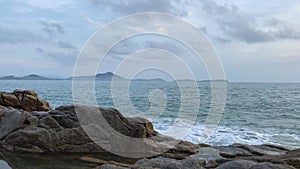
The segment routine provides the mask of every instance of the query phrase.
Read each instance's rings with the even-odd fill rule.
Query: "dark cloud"
[[[110,11],[116,14],[117,13],[121,15],[126,15],[135,13],[146,12],[160,12],[169,13],[180,16],[184,16],[188,13],[187,12],[183,7],[184,1],[178,0],[121,0],[112,1],[102,0],[88,0],[95,6],[103,10]]]
[[[220,5],[211,0],[201,0],[202,8],[219,26],[226,37],[217,37],[216,39],[222,42],[227,42],[222,40],[230,38],[242,41],[249,43],[254,43],[274,41],[282,39],[300,39],[300,32],[292,28],[289,24],[282,20],[275,18],[261,18],[250,15],[245,14],[241,12],[237,6],[224,4],[225,5]]]
[[[5,28],[0,27],[0,45],[3,44],[13,44],[11,45],[18,44],[35,43],[49,45],[54,46],[58,48],[62,48],[67,49],[74,50],[77,48],[69,42],[59,41],[57,42],[52,39],[49,37],[44,36],[40,33],[36,33],[21,29],[15,30],[3,29]],[[35,48],[37,49],[35,50],[40,52],[40,48]]]
[[[43,26],[42,30],[46,33],[50,35],[53,35],[55,33],[62,34],[66,33],[65,32],[63,28],[59,23],[45,20],[41,20],[39,21]]]
[[[61,48],[70,49],[76,49],[76,47],[71,44],[72,43],[60,41],[58,42],[57,43],[57,47]]]
[[[231,42],[231,40],[226,38],[219,37],[215,37],[216,40],[223,43],[227,43]]]
[[[38,47],[38,48],[35,49],[36,52],[40,54],[44,55],[45,53],[44,49]]]
[[[13,30],[5,29],[0,27],[0,44],[19,44],[39,42],[47,42],[47,41],[42,35],[31,32],[24,30],[21,29],[17,30]]]

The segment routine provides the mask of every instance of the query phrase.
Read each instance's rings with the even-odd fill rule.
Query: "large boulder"
[[[269,162],[262,162],[264,163],[259,163],[252,166],[250,169],[295,169],[295,168],[290,166],[278,164],[274,164]]]
[[[188,142],[179,140],[166,136],[160,134],[154,130],[152,123],[145,119],[141,118],[125,118],[118,110],[110,108],[104,108],[76,105],[78,106],[62,106],[48,112],[28,112],[18,109],[4,109],[0,111],[2,116],[0,126],[1,134],[0,145],[5,151],[16,152],[31,152],[42,153],[46,152],[63,153],[107,153],[107,150],[95,143],[86,133],[83,126],[84,126],[78,118],[79,114],[83,116],[93,113],[98,113],[100,112],[109,126],[120,134],[133,138],[148,138],[145,145],[152,147],[155,147],[150,151],[158,151],[162,154],[156,154],[159,156],[174,159],[184,159],[197,152],[198,145]],[[102,142],[107,142],[107,144],[113,144],[116,142],[111,142],[109,134],[106,129],[98,126],[99,132],[97,136],[101,139]],[[113,151],[127,152],[132,153],[148,151],[141,146],[141,150],[132,149],[132,147],[126,143],[127,144]],[[194,158],[186,161],[185,165],[193,165],[195,161],[203,160]],[[101,134],[109,136],[107,141],[105,137],[101,137]],[[117,142],[124,142],[121,140],[113,140]]]
[[[134,166],[133,166],[130,168],[136,169],[140,169],[147,168],[152,169],[156,168],[165,169],[202,169],[206,162],[203,160],[192,158],[188,158],[181,160],[176,160],[167,158],[163,158],[159,157],[160,158],[148,159],[142,159],[136,162]]]
[[[25,115],[24,113],[14,109],[9,109],[5,110],[0,110],[0,140],[1,140],[10,133],[22,127],[25,119]]]
[[[48,112],[38,112],[30,113],[15,109],[2,110],[0,115],[1,117],[0,129],[1,133],[0,132],[1,145],[8,150],[18,151],[39,152],[105,152],[90,139],[81,127],[75,111],[75,106],[63,106]],[[154,129],[151,126],[149,121],[138,118],[138,119],[131,118],[130,120],[126,118],[118,111],[114,109],[110,109],[98,108],[107,122],[113,128],[117,131],[127,136],[139,138],[144,138],[155,135]],[[89,112],[80,112],[83,113],[91,113]]]
[[[242,160],[236,160],[234,161],[227,162],[217,167],[216,169],[250,169],[253,165],[258,164],[252,161]]]
[[[282,155],[288,152],[290,150],[288,149],[280,146],[270,145],[249,145],[237,144],[233,144],[235,145],[224,146],[214,147],[220,151],[220,155],[226,158],[233,158],[245,156],[254,156],[273,155]]]
[[[35,152],[76,152],[99,153],[106,152],[91,139],[86,133],[82,126],[75,110],[79,110],[81,115],[85,115],[98,112],[87,112],[90,110],[99,110],[109,126],[120,134],[134,138],[154,138],[148,142],[158,149],[166,148],[166,143],[174,143],[178,142],[178,145],[168,148],[166,153],[162,154],[166,157],[178,159],[182,159],[192,154],[197,153],[195,149],[199,147],[194,144],[174,139],[170,137],[161,135],[155,131],[152,125],[148,120],[140,118],[125,118],[118,110],[109,108],[107,109],[88,106],[81,106],[62,106],[48,112],[39,112],[35,111],[30,113],[19,109],[4,109],[0,111],[1,122],[0,125],[0,146],[10,151]],[[109,135],[104,128],[100,128],[100,134]],[[120,151],[124,151],[124,147],[120,147]],[[109,142],[109,140],[100,140]]]
[[[37,93],[35,91],[25,90],[15,90],[14,92],[10,93],[4,92],[0,92],[0,106],[1,106],[17,108],[18,109],[23,109],[23,110],[31,112],[32,111],[49,111],[52,109],[51,108],[48,102],[39,98]],[[0,107],[0,111],[2,108]]]

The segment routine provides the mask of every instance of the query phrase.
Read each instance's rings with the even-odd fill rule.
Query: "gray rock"
[[[185,168],[190,169],[198,169],[202,167],[206,164],[206,161],[205,160],[192,158],[188,157],[190,158],[187,158],[183,160],[180,161],[181,165]]]
[[[249,169],[295,169],[295,168],[290,166],[284,165],[278,165],[266,162],[262,163],[259,163],[254,165]]]
[[[1,115],[0,124],[0,140],[1,140],[10,133],[22,127],[23,125],[24,119],[25,121],[25,116],[23,112],[13,109],[6,109],[8,110],[4,110],[0,111]]]
[[[182,160],[176,160],[167,158],[157,157],[159,158],[149,159],[143,159],[136,162],[133,168],[139,168],[137,169],[144,168],[151,168],[170,169],[202,169],[206,162],[203,160],[201,160],[193,158],[189,158]]]
[[[48,112],[38,111],[32,111],[34,112],[30,112],[30,114],[39,118],[40,119],[44,117],[49,115],[49,113]]]
[[[224,159],[222,158],[224,157],[220,156],[220,151],[217,149],[210,147],[203,147],[205,148],[200,148],[196,150],[200,151],[196,154],[190,156],[190,157],[198,159],[202,159],[206,161],[207,162],[216,160],[220,159]]]
[[[224,146],[216,147],[216,150],[217,148],[220,152],[220,154],[222,157],[229,158],[234,158],[238,156],[248,156],[253,155],[252,153],[247,150],[244,149],[236,146],[230,145],[232,146]]]
[[[144,133],[144,137],[148,137],[146,138],[151,137],[157,135],[157,133],[158,132],[154,131],[154,128],[151,122],[146,119],[138,117],[130,117],[126,119],[128,120],[135,125],[143,125],[146,130],[144,131],[147,133]]]
[[[53,151],[53,147],[49,131],[45,129],[41,128],[32,128],[29,130],[18,130],[8,135],[7,136],[3,141],[3,146],[8,149],[10,150],[17,151],[38,152]]]
[[[241,148],[248,151],[254,155],[260,155],[258,156],[267,155],[282,155],[288,152],[285,150],[280,149],[275,147],[272,147],[264,145],[259,146],[253,145],[237,145],[239,144],[235,145],[236,147]]]
[[[0,164],[2,159],[4,161],[12,168],[2,168],[1,163],[0,165],[0,169],[91,169],[98,166],[96,164],[84,162],[83,162],[77,158],[84,154],[73,153],[75,154],[67,153],[49,153],[31,153],[13,152],[1,151],[0,149]]]
[[[132,168],[134,169],[149,168],[169,169],[184,169],[182,165],[180,163],[173,160],[171,160],[160,158],[156,158],[158,159],[142,159],[136,162],[134,166]]]
[[[46,110],[45,104],[40,105],[40,101],[36,92],[30,91],[16,91],[13,93],[0,93],[0,146],[5,152],[17,151],[28,152],[48,152],[56,152],[54,154],[75,153],[109,154],[92,141],[85,132],[85,126],[90,125],[92,131],[96,128],[100,131],[92,136],[99,140],[109,147],[113,141],[122,142],[117,150],[121,152],[130,152],[134,153],[141,151],[149,152],[138,146],[134,151],[133,149],[135,142],[126,142],[112,138],[110,130],[106,130],[107,124],[117,132],[130,137],[139,138],[149,138],[146,144],[155,147],[150,152],[155,152],[159,150],[165,150],[163,154],[155,155],[156,158],[138,160],[133,166],[115,162],[108,161],[104,163],[100,158],[91,158],[86,160],[95,160],[96,165],[107,164],[97,168],[118,169],[134,168],[139,169],[151,169],[155,168],[168,169],[197,169],[208,168],[227,169],[231,168],[246,169],[279,169],[283,168],[287,169],[300,168],[300,149],[294,150],[290,150],[280,146],[270,145],[253,146],[238,144],[227,146],[211,147],[207,145],[198,145],[159,134],[155,131],[151,122],[142,118],[126,118],[117,109],[107,109],[95,107],[83,106],[62,106],[54,110],[47,112],[41,112]],[[98,118],[94,118],[95,113],[101,113],[103,122],[99,124]],[[14,109],[18,108],[26,110],[37,110],[32,112]],[[10,105],[14,108],[2,106],[1,105]],[[94,122],[91,126],[90,119]],[[75,109],[79,111],[75,113]],[[85,121],[81,119],[89,119]]]
[[[0,112],[3,110],[9,109],[8,108],[1,105],[0,106]],[[1,113],[0,116],[1,118]]]
[[[213,161],[210,161],[203,167],[208,168],[214,168],[218,166],[219,165],[216,161],[212,160]]]
[[[234,161],[227,162],[217,167],[216,169],[250,169],[253,165],[258,164],[252,161],[242,160],[236,160]]]
[[[127,168],[123,167],[122,167],[114,165],[109,164],[105,164],[101,166],[96,168],[97,169],[130,169],[126,167]]]
[[[287,164],[293,166],[296,168],[300,168],[300,156],[298,155],[299,156],[295,156],[295,158],[289,158],[282,160]]]
[[[289,151],[291,151],[291,149],[289,149],[289,148],[277,145],[267,144],[263,144],[262,146],[274,148],[278,150]]]
[[[38,126],[43,128],[50,129],[61,129],[59,123],[50,116],[46,116],[42,117],[40,120],[39,118],[38,125]]]
[[[2,110],[0,115],[3,122],[0,123],[1,137],[5,139],[1,141],[0,145],[8,150],[14,151],[37,152],[77,152],[100,153],[106,152],[90,139],[80,125],[75,110],[75,106],[63,106],[46,113],[36,112],[31,113],[25,112],[24,113],[14,109],[10,110]],[[86,112],[86,110],[101,110],[102,115],[110,126],[119,132],[130,137],[140,138],[144,138],[157,135],[153,128],[152,124],[147,120],[140,118],[132,118],[128,119],[122,116],[120,112],[114,109],[106,109],[94,107],[91,109],[85,109],[87,106],[76,106],[81,110],[83,115],[95,112]],[[188,144],[180,143],[181,147],[188,149]],[[184,149],[176,148],[175,150],[179,152],[188,152]],[[165,137],[156,137],[162,139]],[[154,140],[152,144],[156,144]]]
[[[60,107],[55,110],[49,112],[49,113],[53,119],[59,123],[59,125],[65,128],[70,128],[79,127],[79,123],[77,117],[76,118],[76,113],[73,106],[69,106],[71,107]]]
[[[38,121],[39,121],[38,117],[32,115],[31,113],[25,112],[25,118],[24,123],[23,121],[24,126],[37,127],[38,125]]]

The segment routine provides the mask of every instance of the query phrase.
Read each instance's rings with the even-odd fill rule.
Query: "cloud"
[[[226,38],[220,37],[215,37],[216,40],[222,43],[228,43],[233,41],[231,40]]]
[[[240,11],[238,7],[234,5],[220,5],[211,0],[201,0],[202,8],[216,23],[224,34],[226,36],[232,39],[243,41],[249,43],[254,43],[267,42],[279,40],[284,39],[300,39],[300,32],[295,29],[288,23],[284,21],[274,17],[270,18],[266,18],[265,16],[258,17],[253,15],[246,14]],[[220,41],[225,43],[230,41],[223,39],[228,39],[225,37],[217,37],[216,39]]]
[[[47,33],[47,34],[52,35],[55,33],[62,34],[66,33],[65,32],[62,26],[57,22],[49,21],[44,19],[39,21],[43,26],[42,30]]]
[[[164,38],[157,38],[159,39],[150,40],[146,40],[146,44],[145,46],[149,48],[153,48],[162,49],[172,52],[175,54],[181,54],[186,53],[188,49],[181,44],[181,43],[176,41],[176,40]]]
[[[22,2],[26,3],[26,4],[31,6],[35,8],[46,9],[60,9],[66,6],[71,4],[72,2],[72,0],[57,1],[49,0],[42,0],[44,1],[38,0],[22,0]]]
[[[48,50],[43,48],[38,47],[36,48],[35,49],[36,53],[38,53],[40,57],[41,55],[43,59],[49,59],[61,65],[74,65],[78,54],[78,51],[74,50],[70,51],[57,51],[53,52],[52,50]]]
[[[38,48],[35,49],[36,52],[40,54],[44,55],[45,53],[44,49],[38,47]]]
[[[51,59],[57,63],[59,63],[60,65],[67,66],[65,65],[73,66],[75,64],[77,56],[77,52],[67,52],[69,53],[63,52],[47,52],[46,55],[51,58]]]
[[[92,4],[92,5],[102,9],[106,10],[123,15],[127,15],[135,13],[146,12],[161,12],[174,14],[180,16],[184,16],[188,13],[187,12],[183,7],[184,2],[179,0],[119,0],[113,1],[93,0],[89,0]]]
[[[49,38],[44,37],[42,34],[35,33],[25,30],[21,29],[17,30],[11,30],[5,29],[0,27],[0,44],[9,44],[13,45],[17,44],[36,43],[49,45],[54,46],[59,48],[70,49],[76,49],[76,47],[69,42],[60,41],[56,42]]]
[[[23,14],[31,13],[33,10],[30,8],[19,6],[21,7],[16,7],[15,10],[17,12]]]
[[[299,65],[300,61],[300,55],[295,55],[291,56],[287,56],[283,58],[280,59],[285,63],[290,64],[292,64]]]
[[[72,43],[60,41],[58,42],[57,43],[57,47],[61,48],[70,49],[76,49],[76,47],[71,44]]]
[[[123,41],[122,41],[113,47],[109,53],[109,57],[110,56],[119,60],[121,60],[125,57],[139,50],[147,49],[151,48],[158,49],[163,49],[171,52],[177,55],[182,55],[187,54],[189,49],[179,42],[171,38],[159,35],[147,34],[149,35],[141,35],[132,37]]]
[[[101,21],[92,19],[91,17],[86,17],[85,20],[89,23],[96,26],[97,27],[102,26],[100,25],[104,25],[105,24]]]
[[[38,34],[28,31],[20,29],[16,30],[11,30],[5,29],[0,27],[0,44],[20,44],[29,43],[42,42],[44,43],[48,41],[48,40],[43,37],[42,35]]]

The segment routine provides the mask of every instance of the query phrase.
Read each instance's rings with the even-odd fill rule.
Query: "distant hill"
[[[230,81],[226,80],[219,79],[213,80],[200,80],[194,81],[196,80],[183,79],[179,79],[181,80],[174,80],[174,81],[189,82],[197,82],[204,83],[219,82],[223,82],[227,83]]]
[[[0,80],[62,80],[64,79],[51,78],[40,76],[35,74],[31,74],[31,75],[20,77],[12,76],[8,76],[0,77]]]
[[[227,80],[218,79],[216,80],[202,80],[198,82],[230,82]]]
[[[0,80],[94,80],[94,79],[98,81],[112,81],[113,78],[116,81],[129,81],[130,79],[125,78],[121,76],[115,74],[111,72],[106,72],[108,73],[101,73],[91,76],[84,76],[70,77],[66,79],[60,78],[53,78],[45,77],[34,74],[33,74],[26,76],[20,77],[12,76],[8,76],[0,77]],[[160,78],[155,78],[153,79],[133,79],[133,81],[150,81],[165,82],[165,80]],[[200,80],[202,81],[197,81],[200,82],[230,82],[226,80]],[[192,80],[186,80],[183,79],[179,80],[176,81],[194,81]]]
[[[115,74],[111,72],[106,72],[108,73],[100,73],[94,76],[85,76],[71,77],[67,79],[69,80],[73,80],[71,79],[78,80],[87,80],[96,79],[98,81],[112,81],[113,77],[115,81],[129,81],[130,79],[125,78],[121,76]],[[154,78],[156,79],[131,79],[134,81],[160,81],[164,82],[165,80],[158,78]]]
[[[166,81],[160,78],[155,78],[153,79],[132,79],[135,81],[153,81],[164,82]]]
[[[96,75],[92,76],[83,76],[71,77],[67,79],[70,80],[92,80],[94,79],[98,81],[98,80],[101,81],[112,81],[113,77],[115,79],[113,80],[120,81],[125,81],[130,80],[123,77],[116,75],[110,72],[106,72],[108,73],[104,73],[102,74],[100,73]]]

